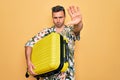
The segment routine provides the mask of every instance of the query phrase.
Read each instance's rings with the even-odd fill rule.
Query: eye
[[[64,17],[60,17],[58,18],[62,18]]]

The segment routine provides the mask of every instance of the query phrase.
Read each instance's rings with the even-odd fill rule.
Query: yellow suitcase
[[[68,67],[68,61],[69,51],[67,43],[67,40],[63,38],[64,37],[59,34],[54,32],[53,32],[49,34],[42,39],[37,42],[33,47],[32,51],[32,55],[31,58],[32,62],[36,68],[35,67],[34,72],[38,74],[37,76],[44,77],[52,75],[57,73],[66,71]]]

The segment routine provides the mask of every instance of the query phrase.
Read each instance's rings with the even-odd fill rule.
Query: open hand
[[[68,12],[71,18],[71,21],[66,24],[68,25],[77,25],[81,23],[82,22],[82,18],[79,7],[71,6],[68,8]]]

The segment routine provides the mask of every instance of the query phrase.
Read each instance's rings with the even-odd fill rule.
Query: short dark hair
[[[63,11],[65,16],[65,10],[63,6],[58,5],[53,7],[52,8],[52,13],[55,12]]]

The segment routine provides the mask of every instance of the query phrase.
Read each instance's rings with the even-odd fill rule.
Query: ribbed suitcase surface
[[[66,52],[64,48],[63,47],[65,46],[60,46],[64,43],[61,43],[61,38],[59,34],[55,33],[52,33],[48,35],[39,41],[33,46],[31,59],[32,61],[32,62],[36,68],[34,70],[35,73],[39,74],[43,74],[48,73],[55,70],[59,68],[61,64],[61,62],[63,63],[63,67],[61,71],[65,71],[67,69],[68,65],[67,61],[66,63],[65,61],[64,63],[65,53]],[[61,58],[61,54],[64,58],[62,60]],[[63,51],[63,55],[62,53]]]

